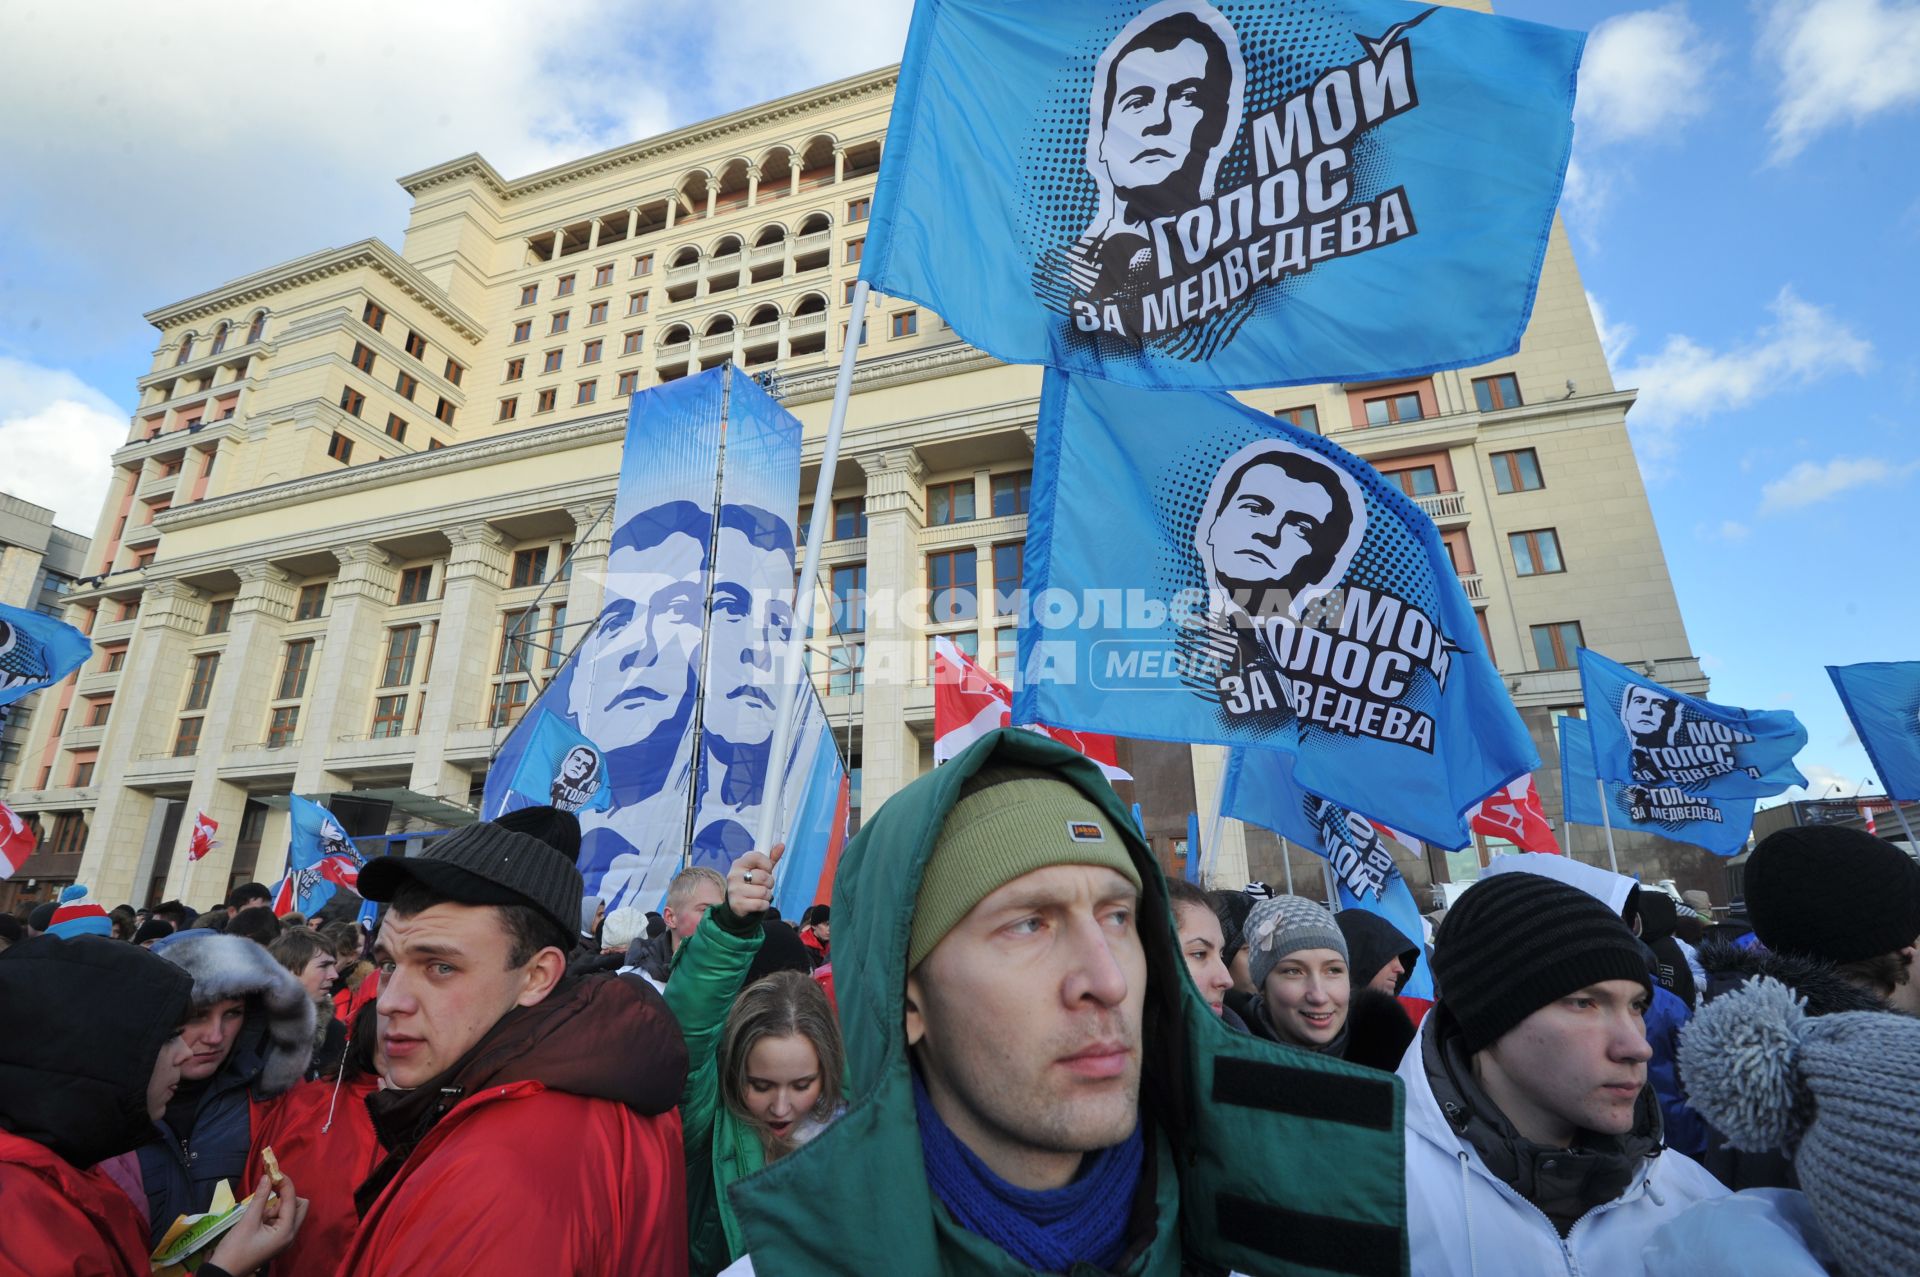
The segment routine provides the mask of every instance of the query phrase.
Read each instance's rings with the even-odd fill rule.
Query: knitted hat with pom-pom
[[[1890,1012],[1850,1012],[1811,1018],[1801,1000],[1785,985],[1764,976],[1707,1004],[1682,1032],[1678,1056],[1691,1103],[1734,1147],[1753,1151],[1779,1149],[1790,1157],[1803,1190],[1829,1240],[1844,1256],[1844,1270],[1856,1277],[1909,1277],[1920,1270],[1920,1198],[1911,1187],[1912,1168],[1920,1163],[1920,1021]]]
[[[47,930],[50,934],[70,939],[82,935],[95,935],[112,938],[112,925],[108,912],[96,902],[88,899],[88,888],[76,884],[63,890]]]

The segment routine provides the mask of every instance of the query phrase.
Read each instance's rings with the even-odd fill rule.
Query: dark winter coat
[[[150,1126],[149,1138],[139,1149],[139,1166],[148,1202],[150,1240],[155,1245],[180,1215],[206,1212],[221,1181],[232,1181],[237,1195],[245,1192],[242,1181],[251,1140],[253,1103],[282,1095],[303,1079],[312,1053],[317,1008],[300,982],[259,945],[241,937],[192,930],[156,951],[193,978],[192,1006],[201,1008],[232,997],[246,999],[245,1021],[224,1064],[201,1088],[197,1103]]]
[[[19,942],[0,955],[0,1005],[13,1027],[0,1040],[0,1273],[146,1275],[148,1238],[132,1199],[96,1164],[132,1150],[153,1130],[145,1099],[155,1060],[187,1014],[192,982],[185,974],[138,947],[98,937],[64,939],[48,936]]]
[[[1416,1029],[1399,998],[1367,987],[1355,987],[1350,995],[1347,1020],[1340,1035],[1319,1053],[1391,1074],[1396,1071],[1408,1045],[1414,1040]],[[1230,991],[1226,1004],[1244,1020],[1247,1030],[1255,1036],[1284,1045],[1300,1046],[1281,1036],[1270,1017],[1262,997]]]
[[[629,945],[626,957],[626,965],[641,970],[658,985],[665,985],[671,970],[673,956],[672,933],[663,929],[657,936],[637,938]]]
[[[1391,959],[1398,957],[1404,969],[1393,992],[1397,995],[1405,986],[1421,958],[1421,946],[1410,942],[1387,918],[1363,909],[1343,909],[1336,916],[1336,921],[1347,943],[1352,986],[1357,990],[1366,987]],[[1397,1057],[1392,1067],[1398,1068]]]

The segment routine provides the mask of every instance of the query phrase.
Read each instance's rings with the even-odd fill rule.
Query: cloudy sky
[[[1911,293],[1920,277],[1920,185],[1909,159],[1920,110],[1920,0],[1698,0],[1650,8],[1608,0],[1501,0],[1504,14],[1590,30],[1565,213],[1618,383],[1642,392],[1629,420],[1691,637],[1722,701],[1797,711],[1812,733],[1802,769],[1852,794],[1867,766],[1820,668],[1825,663],[1920,657],[1914,509],[1920,502],[1920,443],[1907,427],[1920,408],[1920,330]],[[13,1],[0,66],[0,448],[7,490],[56,509],[62,524],[89,533],[155,337],[140,313],[271,263],[374,235],[398,244],[407,206],[397,176],[473,150],[510,176],[896,60],[905,35],[907,0],[638,0],[553,0],[535,9],[498,0],[335,1],[322,33],[298,7]]]

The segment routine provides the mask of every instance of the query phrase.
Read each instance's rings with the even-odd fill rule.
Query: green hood
[[[914,1107],[903,1014],[913,902],[943,822],[968,778],[990,764],[1044,768],[1084,792],[1125,840],[1145,884],[1139,923],[1149,967],[1141,1102],[1158,1156],[1159,1231],[1152,1246],[1125,1270],[1130,1274],[1171,1274],[1208,1263],[1250,1274],[1401,1274],[1407,1270],[1401,1084],[1390,1075],[1265,1042],[1230,1030],[1208,1007],[1184,972],[1162,874],[1119,799],[1093,762],[1066,746],[1025,730],[1002,728],[900,791],[866,822],[844,852],[833,888],[835,990],[848,1061],[848,1110],[827,1133],[731,1189],[733,1206],[757,1271],[768,1274],[912,1273],[983,1274],[1026,1272],[1000,1249],[956,1227],[928,1189]]]

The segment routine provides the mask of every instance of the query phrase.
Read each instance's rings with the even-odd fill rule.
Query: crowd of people
[[[215,911],[105,909],[79,892],[0,927],[0,1274],[139,1274],[178,1218],[210,1211],[224,1182],[245,1205],[198,1266],[203,1277],[437,1274],[1269,1274],[1920,1273],[1920,1026],[1920,864],[1891,844],[1844,828],[1788,829],[1765,840],[1748,861],[1742,919],[1567,861],[1485,874],[1417,940],[1377,915],[1263,889],[1209,892],[1166,878],[1095,765],[1031,732],[998,731],[889,799],[846,847],[826,903],[791,924],[773,906],[781,847],[675,877],[658,911],[583,909],[576,820],[555,808],[527,808],[366,865],[357,884],[380,918],[274,916],[265,887],[248,883]],[[1404,996],[1424,965],[1436,998]]]

